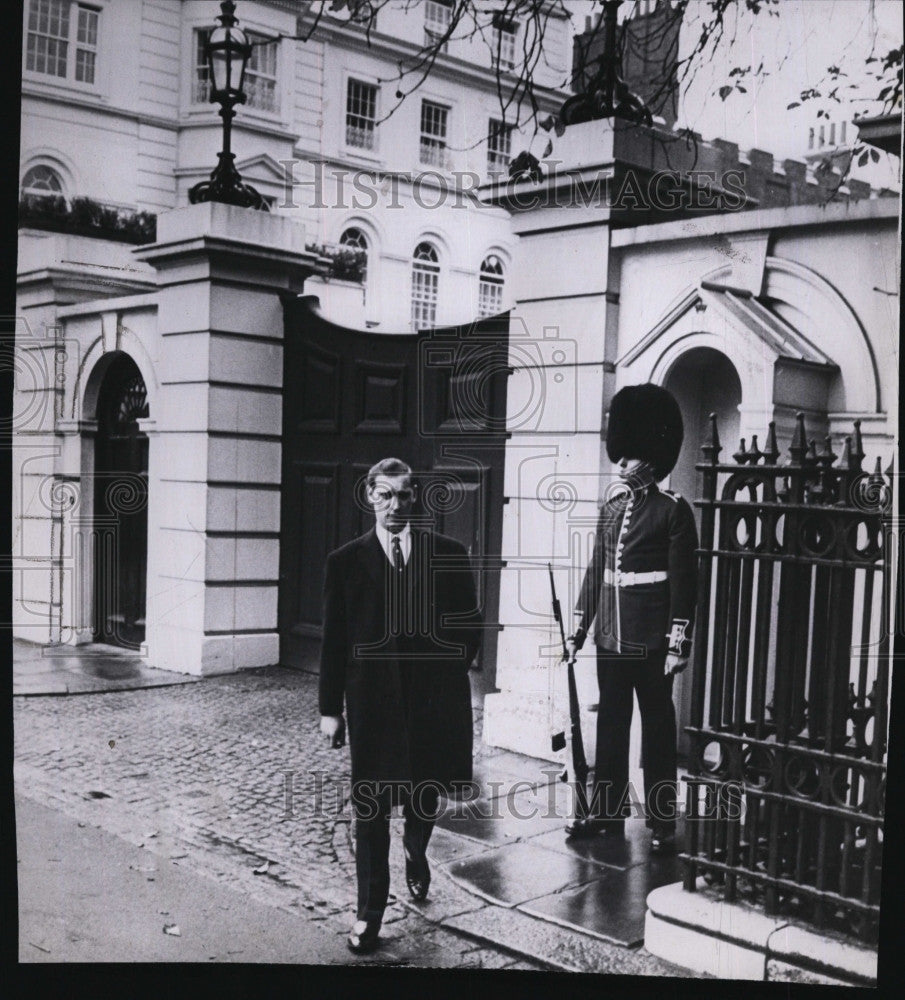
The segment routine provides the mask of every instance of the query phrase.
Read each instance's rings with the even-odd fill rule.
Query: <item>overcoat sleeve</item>
[[[697,555],[698,537],[693,513],[689,504],[684,498],[678,498],[676,503],[670,505],[669,524],[668,574],[670,593],[670,616],[669,651],[684,658],[689,655],[697,598]]]
[[[339,562],[334,553],[327,558],[323,596],[323,637],[321,651],[319,683],[319,709],[322,716],[340,716],[343,712],[346,660],[346,612],[343,585]]]

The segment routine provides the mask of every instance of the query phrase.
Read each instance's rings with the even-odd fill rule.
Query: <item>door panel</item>
[[[321,592],[326,555],[334,548],[369,530],[374,518],[364,503],[363,486],[367,470],[383,457],[399,457],[415,470],[419,493],[413,517],[463,542],[476,562],[476,580],[488,628],[482,649],[483,688],[492,688],[497,636],[507,369],[508,314],[465,326],[410,334],[389,335],[346,329],[322,319],[310,298],[300,297],[285,302],[283,479],[281,525],[281,577],[279,615],[282,664],[316,670],[321,630]]]

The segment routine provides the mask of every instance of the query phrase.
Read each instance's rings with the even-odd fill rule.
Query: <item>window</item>
[[[424,46],[428,47],[437,44],[447,31],[451,22],[452,6],[451,0],[426,0],[424,7],[425,12],[424,33]],[[445,41],[439,51],[446,51],[447,46]]]
[[[30,0],[28,9],[25,62],[26,70],[63,79],[93,85],[95,81],[98,35],[99,10],[71,0]]]
[[[377,87],[349,78],[347,89],[346,118],[346,145],[372,151],[376,145],[376,119]]]
[[[492,38],[492,65],[496,68],[512,70],[515,66],[517,26],[514,22],[509,21],[497,14],[493,17]]]
[[[448,108],[427,100],[422,100],[421,111],[420,163],[435,166],[445,166],[446,160],[446,146],[448,115]]]
[[[502,311],[504,278],[502,261],[496,254],[490,254],[483,261],[480,269],[479,286],[479,316],[483,317],[494,315]]]
[[[356,227],[350,227],[343,232],[340,238],[340,247],[355,252],[355,257],[359,264],[359,280],[365,290],[366,296],[368,241],[362,230]]]
[[[55,170],[48,166],[41,164],[32,167],[27,170],[22,179],[21,190],[24,195],[32,195],[42,197],[63,196],[63,185],[60,176]]]
[[[252,51],[246,69],[244,88],[247,95],[247,102],[250,106],[271,112],[278,112],[277,91],[277,53],[279,44],[277,40],[271,40],[249,33],[249,39],[252,43]]]
[[[277,65],[279,41],[251,31],[245,32],[253,47],[246,68],[244,88],[247,97],[246,106],[274,113],[280,109],[277,94]],[[210,98],[210,83],[208,62],[206,56],[206,44],[213,29],[197,29],[195,33],[193,88],[192,103],[207,103]]]
[[[439,285],[439,260],[436,250],[431,243],[424,241],[417,246],[413,256],[411,312],[412,329],[417,330],[435,325]]]
[[[495,119],[490,119],[488,126],[487,159],[488,171],[493,174],[504,173],[508,170],[511,154],[511,136],[513,127]]]

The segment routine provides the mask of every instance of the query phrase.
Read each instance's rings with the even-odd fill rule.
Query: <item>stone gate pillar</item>
[[[567,633],[573,628],[572,614],[607,481],[600,471],[608,468],[602,438],[605,411],[613,389],[618,309],[618,273],[610,258],[611,209],[608,203],[614,173],[614,134],[611,122],[596,121],[570,126],[556,144],[557,165],[538,186],[529,181],[507,186],[495,200],[511,210],[513,230],[521,236],[514,276],[516,305],[511,314],[505,486],[499,639],[496,681],[499,692],[486,695],[483,736],[486,743],[552,760],[550,732],[563,728],[568,710],[565,667],[561,662],[560,636],[552,617],[547,562],[552,562]],[[588,642],[576,670],[588,758],[593,761],[596,716],[586,709],[598,700],[593,642]]]
[[[278,662],[277,603],[279,551],[283,353],[282,294],[301,291],[305,280],[314,270],[316,257],[304,250],[304,228],[288,218],[217,203],[203,203],[160,215],[156,243],[136,250],[136,255],[156,269],[158,285],[157,369],[161,389],[149,451],[148,567],[146,647],[152,666],[186,673],[209,674]]]

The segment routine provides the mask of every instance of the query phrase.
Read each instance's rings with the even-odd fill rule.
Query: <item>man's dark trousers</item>
[[[381,923],[387,903],[390,884],[389,853],[391,807],[398,802],[402,804],[404,820],[403,845],[407,858],[418,861],[423,859],[433,828],[438,809],[438,791],[431,783],[426,782],[410,790],[383,783],[383,787],[362,787],[359,805],[352,801],[355,815],[356,869],[358,889],[357,919]]]
[[[666,651],[651,651],[642,656],[616,653],[597,648],[597,670],[600,698],[598,707],[595,794],[600,796],[598,810],[602,818],[620,821],[627,815],[632,797],[628,795],[630,727],[633,709],[633,692],[637,694],[642,723],[642,760],[648,825],[671,828],[675,825],[676,753],[676,716],[672,697],[673,677],[664,675]]]

